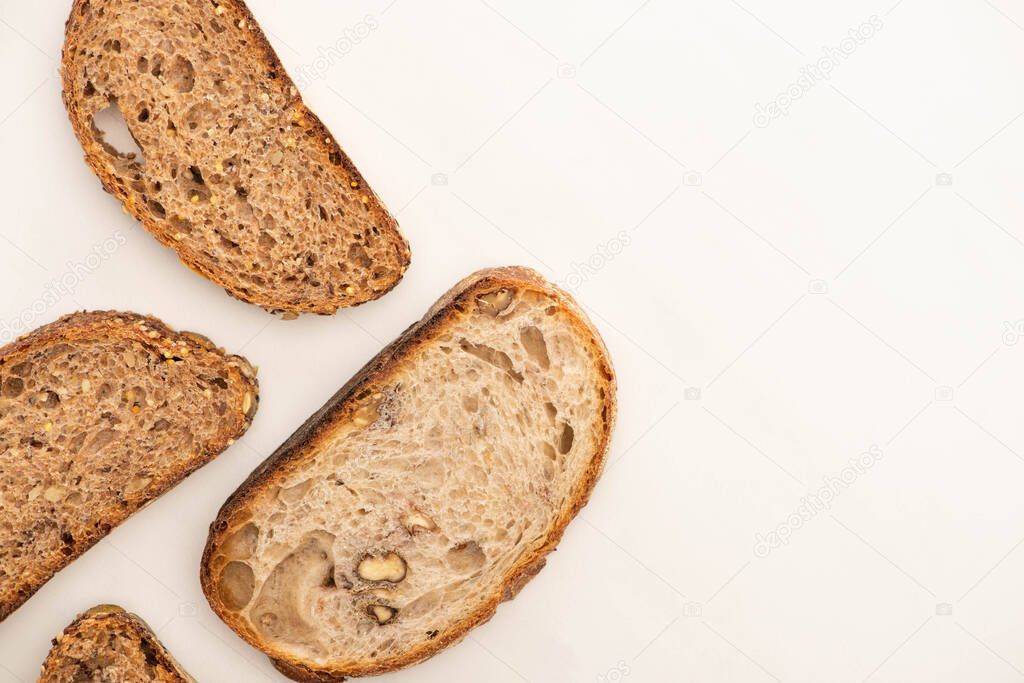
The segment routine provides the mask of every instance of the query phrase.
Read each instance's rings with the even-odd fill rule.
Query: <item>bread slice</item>
[[[254,369],[244,358],[226,355],[205,338],[193,333],[176,333],[157,320],[126,312],[73,313],[0,349],[0,620],[4,619],[55,574],[106,535],[115,526],[224,450],[249,427],[259,399]]]
[[[572,299],[527,268],[506,268],[477,272],[451,290],[419,321],[369,363],[252,474],[224,505],[212,526],[201,569],[203,590],[216,613],[248,642],[267,653],[282,672],[296,680],[311,681],[377,674],[411,665],[456,642],[493,615],[500,602],[511,599],[542,566],[569,522],[587,501],[603,466],[615,412],[615,378],[602,340]]]
[[[62,60],[63,98],[87,161],[104,185],[160,242],[176,250],[182,261],[238,298],[277,312],[327,314],[380,297],[398,283],[410,262],[410,251],[394,220],[328,130],[307,107],[246,5],[240,0],[75,0],[68,22]],[[93,119],[112,107],[120,114],[143,156],[113,146]]]
[[[149,626],[139,617],[113,605],[100,605],[81,615],[53,640],[53,646],[42,667],[39,683],[80,683],[86,681],[100,683],[195,683],[194,679],[186,673],[159,641]]]

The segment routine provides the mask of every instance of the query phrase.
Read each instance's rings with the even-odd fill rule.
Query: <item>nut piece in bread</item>
[[[195,683],[194,679],[186,673],[159,641],[149,626],[139,617],[113,605],[100,605],[82,614],[53,640],[52,648],[43,665],[38,683],[79,683],[85,681],[100,681],[174,683]]]
[[[299,681],[335,681],[343,677],[379,674],[414,664],[461,640],[470,629],[491,618],[500,602],[510,599],[541,569],[571,519],[587,501],[601,471],[614,420],[616,383],[604,344],[583,313],[568,295],[525,268],[504,268],[479,272],[455,286],[425,317],[384,350],[255,471],[228,500],[212,525],[200,572],[204,591],[215,612],[246,641],[267,653],[281,672]]]
[[[199,335],[175,332],[156,319],[130,313],[100,312],[73,314],[40,328],[0,350],[0,519],[0,620],[4,619],[55,574],[107,534],[114,527],[223,451],[247,430],[255,413],[259,392],[254,368],[242,357],[229,356]]]
[[[240,299],[292,318],[301,313],[329,314],[382,296],[399,282],[410,262],[410,250],[395,221],[326,127],[307,107],[243,0],[75,0],[67,25],[62,59],[63,99],[87,162],[110,193],[164,245],[174,249],[185,264]]]

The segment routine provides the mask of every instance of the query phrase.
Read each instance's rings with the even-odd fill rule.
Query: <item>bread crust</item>
[[[384,289],[377,291],[368,290],[369,296],[343,298],[336,294],[332,300],[308,301],[263,300],[256,295],[247,295],[225,272],[205,266],[198,254],[191,253],[173,238],[172,230],[154,219],[135,202],[130,192],[107,167],[102,146],[93,137],[90,120],[82,114],[82,107],[74,87],[74,76],[77,65],[80,30],[75,30],[75,17],[84,17],[83,7],[98,4],[103,0],[75,0],[65,26],[65,41],[61,56],[62,98],[75,133],[85,153],[86,162],[98,177],[105,190],[121,202],[125,211],[141,223],[146,230],[165,246],[175,250],[182,262],[192,270],[223,288],[231,296],[242,301],[258,305],[272,312],[335,314],[339,308],[355,306],[383,297],[400,282],[411,262],[411,250],[395,219],[320,118],[305,104],[299,91],[244,0],[219,0],[219,4],[230,8],[243,17],[266,69],[278,73],[282,90],[290,94],[290,105],[294,107],[300,119],[317,132],[312,142],[325,159],[340,158],[341,184],[356,183],[369,200],[367,206],[378,222],[382,232],[392,237],[402,271]]]
[[[40,683],[46,682],[49,668],[58,665],[59,645],[64,638],[88,637],[95,633],[102,635],[117,631],[131,634],[150,644],[152,655],[162,667],[176,675],[181,683],[196,683],[194,679],[183,669],[158,639],[150,626],[138,616],[115,605],[99,605],[81,614],[53,640],[53,646],[41,668]]]
[[[154,479],[151,492],[127,505],[110,508],[108,516],[99,520],[103,527],[87,535],[76,536],[68,554],[52,566],[37,566],[31,574],[22,574],[9,590],[0,594],[0,622],[16,610],[58,572],[87,551],[120,523],[165,493],[225,450],[250,427],[259,401],[259,389],[255,370],[245,358],[227,354],[204,336],[190,332],[176,332],[154,317],[114,311],[73,313],[35,330],[0,349],[0,368],[25,353],[57,343],[100,338],[117,338],[138,342],[148,348],[158,348],[162,342],[185,342],[192,352],[201,351],[214,353],[222,358],[236,382],[253,396],[253,406],[246,415],[240,412],[231,419],[224,419],[222,428],[192,460],[182,458]]]
[[[218,616],[250,644],[266,653],[278,670],[294,680],[312,683],[344,681],[346,677],[360,677],[386,673],[416,664],[461,641],[471,629],[488,621],[502,602],[513,599],[544,566],[547,555],[556,548],[568,524],[587,503],[604,466],[616,417],[616,379],[607,349],[599,334],[585,314],[569,295],[548,282],[532,269],[521,267],[504,267],[478,271],[463,280],[441,297],[421,320],[410,327],[365,366],[252,473],[224,504],[211,527],[200,570],[200,580],[207,599]],[[389,660],[344,662],[333,666],[317,667],[284,653],[262,639],[247,626],[241,617],[224,606],[218,595],[210,563],[233,517],[245,513],[250,500],[272,485],[277,477],[301,468],[302,461],[330,436],[332,429],[351,415],[358,402],[351,400],[363,390],[382,381],[405,364],[416,349],[433,341],[481,294],[507,287],[535,291],[554,298],[568,312],[573,327],[589,340],[607,398],[601,418],[601,435],[590,461],[542,546],[524,557],[506,573],[501,583],[487,602],[445,632],[417,648]]]

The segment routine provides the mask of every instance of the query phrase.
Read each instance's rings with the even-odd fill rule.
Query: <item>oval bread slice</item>
[[[67,25],[62,64],[64,102],[88,163],[104,185],[161,243],[176,250],[182,262],[238,298],[274,311],[327,314],[380,297],[396,285],[409,265],[410,251],[394,220],[328,130],[307,107],[246,5],[240,0],[75,0]],[[118,146],[109,128],[120,119],[131,133]]]
[[[569,522],[587,501],[603,466],[615,414],[615,378],[602,340],[570,297],[525,268],[506,268],[479,272],[453,288],[417,323],[374,359],[261,466],[227,501],[212,526],[200,573],[204,592],[216,613],[246,640],[269,655],[279,670],[296,680],[329,680],[382,673],[413,664],[462,639],[470,629],[490,618],[501,601],[511,599],[542,566]]]
[[[113,605],[100,605],[89,610],[81,615],[53,640],[52,648],[43,665],[38,683],[79,683],[87,681],[118,681],[124,683],[195,683],[194,679],[186,673],[159,641],[150,627],[139,617]]]
[[[242,357],[228,356],[201,335],[174,332],[158,320],[129,313],[101,312],[71,314],[0,349],[0,621],[9,615],[60,570],[91,547],[119,523],[215,457],[246,431],[258,406],[258,388],[253,367]]]

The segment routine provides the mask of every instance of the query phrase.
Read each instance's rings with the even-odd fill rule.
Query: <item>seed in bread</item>
[[[128,313],[106,312],[69,315],[0,349],[0,620],[4,619],[56,573],[102,538],[115,526],[224,450],[247,429],[257,408],[258,388],[253,367],[242,357],[228,356],[201,335],[174,332],[156,319]]]
[[[308,108],[242,0],[75,0],[67,25],[62,64],[64,102],[87,161],[104,185],[160,242],[176,250],[182,261],[238,298],[293,317],[301,313],[333,314],[336,310],[378,298],[395,286],[409,265],[410,251],[394,220],[325,126]],[[97,117],[107,116],[127,127],[126,144],[120,150],[97,124]]]
[[[228,499],[212,526],[200,573],[205,594],[216,613],[246,640],[268,654],[280,671],[297,680],[309,681],[378,674],[413,664],[462,639],[471,628],[489,619],[501,601],[511,599],[542,566],[570,520],[587,501],[603,465],[615,413],[615,380],[603,342],[571,298],[529,270],[509,268],[479,272],[456,286],[422,320],[384,350],[285,443]]]

